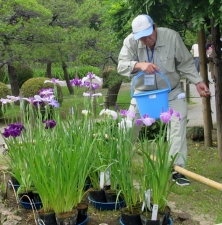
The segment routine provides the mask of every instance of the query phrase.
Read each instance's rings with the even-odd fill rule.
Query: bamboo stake
[[[173,169],[177,172],[192,179],[202,183],[213,188],[218,189],[216,190],[222,191],[222,184],[218,183],[219,182],[214,181],[202,176],[187,170],[179,166],[175,165]],[[149,157],[155,161],[156,160],[155,156],[152,156],[152,155]],[[142,152],[139,150],[138,149],[138,154],[142,156]]]
[[[222,184],[219,183],[202,176],[187,170],[179,166],[175,165],[174,168],[175,171],[188,177],[202,183],[207,185],[220,191],[222,191]]]

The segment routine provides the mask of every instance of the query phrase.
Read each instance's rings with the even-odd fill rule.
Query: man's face
[[[153,31],[153,33],[151,35],[143,37],[139,39],[143,44],[149,46],[147,47],[153,48],[155,44],[157,36],[156,27]]]

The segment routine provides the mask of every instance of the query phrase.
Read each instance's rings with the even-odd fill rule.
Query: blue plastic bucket
[[[138,109],[141,117],[142,117],[146,114],[147,114],[152,118],[159,119],[162,112],[164,112],[168,111],[169,106],[168,105],[168,94],[171,90],[170,84],[168,80],[165,76],[165,75],[158,71],[154,72],[157,73],[162,77],[163,77],[169,87],[166,89],[161,89],[143,92],[137,94],[133,94],[135,84],[138,78],[143,75],[146,74],[144,71],[140,71],[142,72],[139,72],[135,79],[133,81],[131,88],[131,97],[136,99]]]

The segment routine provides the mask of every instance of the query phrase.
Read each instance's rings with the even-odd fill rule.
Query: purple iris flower
[[[60,103],[56,100],[55,99],[51,99],[48,103],[48,105],[50,105],[54,107],[55,108],[56,108],[60,107]]]
[[[21,131],[26,128],[19,122],[14,124],[9,124],[8,127],[9,125],[9,129],[17,129]]]
[[[147,126],[151,126],[154,122],[155,124],[155,119],[154,118],[150,118],[148,114],[146,114],[141,118],[136,120],[136,124],[139,126],[143,124],[142,123]]]
[[[96,75],[90,72],[88,72],[87,76],[89,79],[93,79],[95,76]]]
[[[54,92],[53,88],[46,88],[48,89],[44,88],[39,91],[39,95],[45,97],[45,96],[49,96],[54,94]]]
[[[161,112],[160,118],[163,123],[168,123],[170,121],[171,117],[170,113],[168,112],[163,112],[162,114]]]
[[[7,95],[7,98],[5,99],[1,98],[0,101],[3,105],[9,103],[15,102],[21,99],[20,98],[18,95],[18,97]]]
[[[86,81],[85,83],[84,81],[83,87],[84,85],[87,89],[91,89],[90,88],[91,83]]]
[[[171,107],[167,112],[164,112],[160,114],[160,119],[163,123],[167,124],[165,123],[169,123],[169,120],[170,122],[172,116],[175,115],[177,117],[178,117],[179,120],[181,120],[180,114],[179,112],[175,112]]]
[[[121,108],[120,113],[121,115],[125,117],[130,116],[128,117],[135,118],[135,113],[128,110],[122,110]]]
[[[61,81],[58,79],[53,78],[50,80],[45,80],[44,83],[53,83],[54,85],[59,84],[60,85],[64,85],[65,83],[65,81]]]
[[[9,128],[4,128],[4,132],[1,134],[6,138],[7,138],[11,136],[15,138],[15,137],[20,136],[21,133],[25,128],[22,124],[18,122],[18,123],[13,124],[9,124],[8,127]]]
[[[75,78],[71,80],[70,83],[71,86],[77,86],[81,87],[82,85],[82,80],[78,78]]]
[[[89,72],[88,72],[87,76],[82,78],[82,82],[83,84],[86,80],[90,79],[88,80],[92,81],[92,79],[96,79],[99,83],[103,83],[102,82],[101,78],[100,78],[94,74]]]
[[[45,120],[41,122],[45,124],[45,129],[51,128],[49,129],[51,129],[56,126],[56,122],[53,120]]]
[[[92,83],[92,90],[95,90],[99,88],[99,84],[95,83]]]

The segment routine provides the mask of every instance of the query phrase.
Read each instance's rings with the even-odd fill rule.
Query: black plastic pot
[[[103,189],[106,190],[110,190],[111,189],[111,185],[104,185]]]
[[[107,202],[116,202],[117,198],[117,195],[115,191],[111,191],[107,190],[109,191],[105,191],[105,194]]]
[[[88,208],[88,204],[83,203],[79,203],[77,206],[78,215],[77,218],[77,224],[79,224],[86,220],[87,216]]]
[[[133,206],[131,210],[128,209],[130,208],[125,208],[121,210],[121,220],[124,225],[142,225],[140,217],[141,211],[141,205],[139,202],[137,205]]]
[[[142,225],[140,217],[140,214],[130,214],[126,213],[128,214],[122,212],[121,215],[121,220],[124,225]]]
[[[38,224],[41,225],[45,225],[43,224],[48,225],[55,225],[56,223],[56,219],[55,214],[54,212],[44,213],[39,212],[38,217]],[[43,221],[44,223],[41,222]]]
[[[162,225],[162,220],[151,220],[148,218],[142,215],[140,215],[141,223],[143,225]]]
[[[147,212],[151,213],[150,214],[149,216],[145,216],[145,214],[142,214],[140,215],[141,219],[142,225],[169,225],[172,220],[170,218],[170,209],[167,205],[164,211],[165,212],[158,212],[158,220],[154,221],[150,219],[152,214],[152,211],[151,211],[147,209]]]
[[[165,209],[165,211],[161,213],[160,211],[159,214],[163,216],[163,218],[162,225],[168,225],[170,220],[170,211],[171,211],[169,207],[167,206]]]
[[[86,191],[91,188],[93,187],[90,177],[87,177],[85,182],[84,191]]]
[[[20,185],[20,184],[15,177],[11,176],[11,178],[10,178],[13,185]]]
[[[77,209],[71,211],[70,212],[58,214],[56,214],[56,224],[59,225],[77,225],[77,219],[78,213]]]
[[[41,208],[42,207],[42,203],[38,193],[28,192],[26,193],[22,193],[18,194],[20,204],[21,204],[23,208],[28,209],[32,209],[32,205],[34,201],[34,208],[38,209],[37,210]],[[31,199],[31,204],[30,202]]]
[[[91,190],[93,191],[89,191],[89,196],[93,201],[100,202],[107,202],[105,192],[104,190]]]

